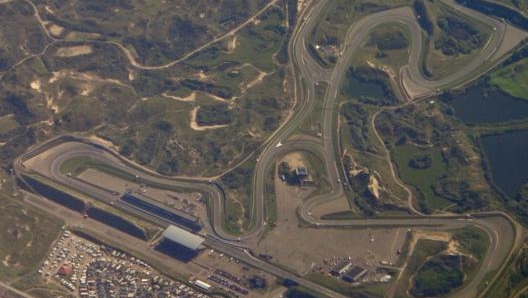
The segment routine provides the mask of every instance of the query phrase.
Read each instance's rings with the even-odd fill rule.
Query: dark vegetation
[[[468,227],[463,229],[456,230],[453,234],[452,239],[458,243],[458,248],[463,252],[471,255],[478,260],[483,260],[488,249],[490,244],[489,238],[486,232],[478,228],[472,228]]]
[[[230,124],[233,120],[233,114],[232,110],[228,108],[227,104],[214,104],[216,105],[204,106],[200,107],[197,112],[196,119],[197,124],[202,126],[215,125],[221,125]]]
[[[528,278],[528,248],[525,243],[517,255],[512,258],[503,274],[499,275],[498,279],[493,285],[485,297],[490,298],[511,298],[515,292],[525,285]]]
[[[440,16],[437,20],[437,26],[445,33],[439,39],[435,41],[435,47],[441,50],[443,54],[448,56],[460,54],[468,54],[472,51],[483,46],[487,37],[468,22],[457,16],[451,15],[449,16]]]
[[[215,95],[224,99],[230,99],[233,95],[232,91],[227,87],[217,86],[213,84],[197,80],[191,79],[185,79],[180,82],[182,86],[183,86],[191,90],[195,90],[202,91]]]
[[[404,33],[399,30],[395,29],[393,30],[389,30],[385,32],[374,32],[370,37],[369,42],[375,44],[379,50],[383,51],[388,50],[393,50],[406,48],[409,46],[409,42],[407,38]]]
[[[33,15],[33,9],[27,2],[18,2],[3,3],[0,12],[0,36],[1,40],[0,47],[0,71],[4,71],[17,62],[28,55],[41,52],[49,41],[47,37],[36,20]],[[17,27],[12,25],[17,23]]]
[[[428,153],[425,153],[415,154],[413,158],[408,162],[409,166],[415,169],[425,169],[430,168],[433,162],[431,153],[426,152]]]
[[[369,124],[369,116],[368,111],[363,108],[360,104],[350,103],[352,102],[347,102],[342,106],[341,113],[345,118],[349,133],[351,143],[354,148],[362,151],[369,150],[368,138]]]
[[[423,0],[415,0],[413,3],[413,8],[415,13],[417,17],[418,22],[420,25],[427,33],[430,37],[433,34],[434,30],[434,25],[431,20],[426,7]]]
[[[365,66],[360,66],[358,67],[350,67],[347,72],[346,77],[349,81],[357,80],[361,83],[377,85],[383,92],[382,96],[377,95],[371,96],[360,95],[358,99],[362,102],[373,105],[390,105],[396,103],[398,100],[392,88],[389,75],[382,70]]]
[[[251,183],[252,172],[252,168],[246,167],[238,167],[231,171],[222,177],[221,180],[225,185],[231,189],[238,189],[244,187],[249,187]]]
[[[506,19],[513,24],[525,30],[528,30],[528,18],[518,10],[509,7],[501,4],[497,2],[488,1],[484,0],[456,0],[456,2],[460,4],[471,8],[481,12],[487,15],[495,16]]]
[[[85,55],[67,57],[63,57],[55,55],[53,49],[57,49],[57,45],[56,45],[46,52],[42,59],[47,70],[52,71],[58,71],[64,69],[73,69],[83,73],[89,72],[97,75],[103,78],[108,78],[128,81],[128,61],[120,49],[113,45],[101,43],[95,43],[91,45],[92,49],[92,53]],[[78,45],[76,44],[70,44],[67,46]]]
[[[450,115],[452,111],[447,107],[443,105],[425,103],[419,106],[411,105],[388,112],[380,113],[375,126],[387,142],[394,154],[398,148],[400,153],[405,153],[401,149],[411,143],[413,147],[420,146],[429,152],[429,148],[446,148],[441,151],[436,151],[433,164],[432,168],[420,169],[414,169],[411,165],[414,153],[398,161],[399,173],[405,173],[411,184],[416,183],[422,194],[417,197],[426,199],[435,197],[437,202],[444,201],[444,207],[450,201],[453,205],[449,209],[455,212],[466,212],[470,210],[479,210],[485,207],[496,198],[496,193],[489,184],[481,183],[486,179],[480,160],[470,157],[479,155],[475,148],[457,123]],[[419,204],[425,212],[433,211],[425,204]],[[439,161],[443,166],[435,165]],[[427,197],[423,197],[427,192]]]
[[[49,13],[39,6],[40,11],[44,18],[63,27],[68,31],[95,33],[101,35],[96,39],[103,40],[116,39],[126,45],[133,47],[138,56],[140,62],[152,65],[161,64],[177,58],[212,39],[212,37],[226,32],[238,25],[264,5],[267,1],[227,0],[218,1],[213,5],[205,0],[179,2],[176,9],[166,9],[166,5],[154,4],[149,4],[139,1],[112,2],[99,0],[93,1],[79,1],[72,5],[65,5],[52,0],[43,2],[55,13]],[[135,25],[129,28],[130,23]]]
[[[464,275],[462,271],[460,270],[463,257],[456,255],[439,255],[427,260],[422,266],[414,278],[414,284],[410,291],[411,294],[416,297],[435,297],[447,294],[447,293],[463,284]]]

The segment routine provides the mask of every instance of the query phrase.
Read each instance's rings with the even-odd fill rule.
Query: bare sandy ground
[[[238,36],[233,36],[233,37],[227,44],[227,48],[228,52],[232,52],[236,49],[237,45]]]
[[[282,161],[287,162],[291,169],[293,169],[299,167],[305,167],[306,165],[305,159],[302,153],[298,152],[292,152],[294,153],[287,154],[287,155],[283,157]]]
[[[80,46],[62,47],[57,50],[56,55],[60,57],[72,57],[76,56],[85,55],[92,53],[93,51],[92,47],[88,45],[82,45]]]
[[[49,31],[51,35],[58,36],[59,36],[63,33],[64,29],[64,28],[56,24],[51,24],[48,28]]]
[[[196,92],[194,91],[187,96],[185,97],[179,97],[171,95],[166,92],[162,94],[165,97],[176,100],[186,102],[192,102],[196,100]]]

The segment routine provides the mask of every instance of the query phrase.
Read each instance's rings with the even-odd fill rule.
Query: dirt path
[[[274,5],[279,1],[277,0],[272,0],[265,6],[248,19],[238,26],[224,34],[189,52],[180,58],[165,64],[157,66],[147,66],[139,63],[129,50],[121,44],[116,42],[106,41],[109,43],[118,46],[125,54],[131,65],[135,67],[140,69],[151,70],[156,70],[168,68],[183,61],[187,59],[198,52],[226,38],[231,37],[246,26],[253,23],[257,18],[269,8]]]
[[[216,125],[202,126],[198,125],[197,120],[196,122],[196,117],[198,109],[198,107],[195,107],[190,113],[191,120],[190,121],[190,127],[194,130],[198,131],[202,131],[206,130],[223,128],[229,126],[226,124],[220,125]]]
[[[376,127],[375,122],[377,117],[381,112],[401,108],[411,104],[413,104],[417,101],[409,101],[405,103],[395,107],[383,108],[379,110],[372,116],[370,124],[375,136],[379,143],[382,147],[385,154],[385,159],[389,166],[390,172],[391,172],[391,176],[395,183],[402,188],[407,192],[407,203],[410,210],[415,214],[424,215],[424,214],[415,208],[413,204],[413,195],[411,189],[402,182],[399,178],[393,165],[392,160],[390,156],[390,152],[386,146]]]

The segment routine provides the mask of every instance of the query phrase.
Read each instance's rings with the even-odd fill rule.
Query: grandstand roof
[[[189,232],[183,229],[173,225],[170,225],[163,233],[163,237],[179,244],[183,246],[192,250],[196,250],[202,247],[203,241],[204,243],[204,238],[198,235]]]

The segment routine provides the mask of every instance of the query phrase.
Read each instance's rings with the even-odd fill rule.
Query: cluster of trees
[[[471,210],[478,210],[483,208],[488,205],[488,200],[478,192],[470,188],[470,186],[467,181],[461,181],[457,178],[452,178],[446,175],[437,180],[434,186],[434,191],[439,195],[451,201],[456,204],[451,208],[453,212],[462,213]]]
[[[3,97],[4,101],[7,106],[6,108],[12,113],[14,113],[16,121],[21,125],[25,125],[30,123],[36,119],[36,115],[31,111],[26,103],[32,95],[31,93],[15,93],[7,91]]]
[[[388,5],[384,5],[372,2],[361,1],[357,3],[356,3],[354,7],[355,12],[366,13],[372,13],[382,11],[390,8],[392,7]]]
[[[485,35],[480,32],[470,24],[461,18],[454,16],[446,16],[437,18],[437,24],[439,27],[445,34],[435,41],[435,48],[440,49],[444,55],[468,54],[473,50],[482,47],[485,41]]]
[[[423,29],[429,34],[427,35],[432,35],[434,31],[434,26],[431,20],[427,11],[427,9],[423,0],[415,0],[413,3],[413,8],[418,20],[418,22]]]
[[[426,169],[431,167],[433,161],[432,156],[431,154],[427,152],[427,153],[416,154],[409,162],[408,164],[411,168],[418,169]]]
[[[414,278],[414,284],[410,291],[413,296],[420,297],[437,297],[448,293],[452,290],[462,285],[464,277],[464,273],[460,270],[461,256],[440,255],[432,258],[425,263],[422,266]]]
[[[364,109],[361,105],[349,102],[344,104],[342,108],[342,114],[345,118],[349,130],[349,134],[352,145],[355,148],[363,151],[368,149],[368,122],[369,116],[368,111]]]
[[[5,49],[1,48],[0,49],[0,71],[4,71],[8,69],[9,67],[9,63],[10,61],[8,52]]]
[[[365,96],[360,97],[360,100],[368,104],[379,105],[389,105],[397,102],[397,98],[393,90],[390,82],[390,78],[388,74],[382,70],[375,68],[364,66],[359,66],[357,67],[350,67],[347,72],[347,78],[350,79],[354,78],[361,82],[367,83],[371,83],[379,85],[382,89],[384,94],[384,98],[372,98]]]
[[[222,125],[231,123],[233,120],[233,114],[226,104],[221,103],[213,105],[200,107],[197,112],[196,119],[197,124],[202,126],[213,125]]]
[[[370,40],[373,43],[377,46],[379,50],[383,51],[387,50],[391,50],[407,48],[409,45],[407,38],[400,30],[395,30],[382,33],[375,32],[375,33],[371,35]]]
[[[214,85],[214,84],[193,79],[185,79],[180,82],[182,86],[192,90],[197,90],[209,93],[224,99],[232,99],[233,93],[231,89],[227,87]]]
[[[227,186],[231,189],[238,189],[244,187],[250,187],[250,183],[252,175],[252,168],[242,166],[235,169],[226,174],[227,175],[222,176],[221,181]]]

